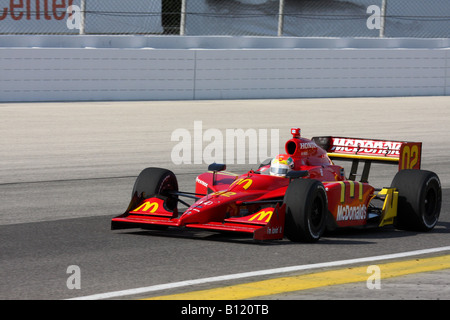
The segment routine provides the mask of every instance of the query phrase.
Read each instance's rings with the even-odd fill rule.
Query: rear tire
[[[166,169],[149,167],[143,170],[139,175],[136,180],[133,188],[131,200],[127,211],[131,210],[145,199],[154,196],[161,196],[166,197],[165,205],[167,210],[174,211],[177,207],[178,196],[170,195],[169,191],[178,191],[178,185],[176,175],[171,171]]]
[[[438,177],[434,172],[422,170],[408,170],[400,170],[395,176],[392,182],[391,187],[397,188],[399,195],[397,215],[394,226],[399,229],[417,231],[428,231],[433,229],[438,220],[440,213],[442,198],[442,194],[440,181]]]
[[[286,206],[285,235],[289,240],[297,242],[314,242],[318,241],[324,232],[326,227],[328,207],[326,191],[323,185],[320,181],[309,179],[299,179],[291,182],[288,187],[284,198],[284,202]]]

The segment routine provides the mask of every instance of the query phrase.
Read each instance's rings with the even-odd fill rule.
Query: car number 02
[[[401,169],[414,169],[417,164],[418,164],[419,158],[419,149],[417,145],[411,145],[413,146],[406,145],[403,149],[402,154],[402,158]]]

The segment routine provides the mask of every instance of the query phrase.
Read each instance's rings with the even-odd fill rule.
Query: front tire
[[[162,196],[166,198],[165,205],[168,210],[172,211],[176,210],[178,197],[170,194],[171,191],[178,191],[178,183],[175,174],[171,171],[166,169],[150,167],[143,170],[139,175],[136,180],[133,188],[131,200],[127,211],[129,211],[136,207],[143,200],[152,196]]]
[[[400,170],[395,176],[390,187],[395,187],[399,193],[397,217],[393,225],[399,229],[417,231],[427,231],[432,230],[438,221],[440,213],[442,198],[442,194],[440,181],[438,177],[434,172],[423,170],[408,170]]]
[[[324,232],[326,227],[326,219],[328,210],[327,197],[325,189],[323,185],[320,181],[309,179],[299,179],[291,182],[289,185],[284,198],[284,202],[286,206],[285,235],[289,240],[297,242],[314,242],[318,241]]]

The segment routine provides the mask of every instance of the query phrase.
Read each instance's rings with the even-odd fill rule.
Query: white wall
[[[366,47],[344,48],[289,48],[281,49],[228,47],[222,50],[217,43],[215,49],[186,48],[115,48],[13,47],[0,47],[0,101],[60,101],[115,100],[228,99],[336,97],[432,95],[450,95],[450,50],[446,48],[429,48],[419,47],[382,49],[370,44]]]
[[[198,51],[196,60],[195,98],[200,99],[276,98],[331,97],[379,96],[444,95],[449,93],[450,59],[449,50],[397,49],[393,50],[385,49],[298,49],[294,50],[228,50]]]
[[[195,52],[186,50],[86,49],[8,49],[2,48],[0,52],[0,96],[2,101],[71,101],[96,100],[193,99],[193,80],[195,62],[194,58]]]

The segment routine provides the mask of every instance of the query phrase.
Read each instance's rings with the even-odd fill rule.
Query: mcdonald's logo
[[[257,221],[261,221],[265,219],[266,219],[265,221],[266,223],[270,221],[271,217],[272,217],[273,211],[267,211],[261,210],[263,211],[260,211],[251,217],[248,221],[253,221],[256,219]]]
[[[242,178],[233,182],[232,185],[242,185],[242,187],[245,191],[246,190],[252,185],[252,179],[248,178],[242,179]]]
[[[138,212],[153,213],[158,209],[159,205],[157,202],[145,201],[144,203],[137,208],[131,211],[134,212]]]

